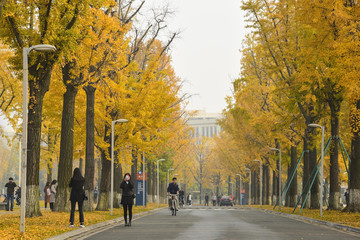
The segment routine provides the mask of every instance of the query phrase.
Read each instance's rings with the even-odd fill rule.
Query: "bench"
[[[0,202],[0,210],[6,210],[6,205],[8,205],[4,202]]]

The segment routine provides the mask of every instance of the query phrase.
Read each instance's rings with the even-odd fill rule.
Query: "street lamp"
[[[239,184],[240,198],[240,204],[238,205],[242,205],[242,200],[241,185],[242,179],[241,178],[241,174],[237,174],[235,175],[239,176],[240,180]]]
[[[18,172],[19,182],[18,180],[19,184],[17,185],[22,186],[21,183],[21,138],[22,134],[18,133],[16,134],[19,138],[19,144],[18,155],[19,155],[18,157],[19,161]]]
[[[262,205],[262,162],[259,160],[256,159],[252,161],[257,162],[259,162],[260,166],[260,205]]]
[[[322,217],[323,199],[323,178],[324,180],[323,174],[324,156],[324,139],[325,127],[318,124],[308,124],[308,127],[318,128],[317,127],[321,128],[322,133],[321,146],[321,156],[320,173],[320,217]]]
[[[167,187],[169,184],[169,171],[173,171],[175,169],[168,169],[167,172]]]
[[[159,208],[159,165],[161,161],[165,161],[165,159],[160,159],[158,160],[157,161],[157,204]]]
[[[282,203],[282,199],[281,182],[281,150],[276,148],[272,148],[269,150],[274,151],[280,152],[279,153],[279,177],[277,178],[279,178],[278,182],[279,180],[278,196],[279,200],[278,201],[279,205],[279,209],[278,210],[282,209],[281,208]]]
[[[56,47],[51,45],[45,44],[39,44],[41,45],[36,45],[29,48],[24,46],[23,51],[23,130],[22,137],[23,135],[22,144],[22,166],[21,185],[22,183],[21,192],[22,202],[21,206],[20,227],[20,234],[23,234],[25,231],[25,224],[26,202],[26,180],[27,158],[27,135],[28,115],[27,117],[28,109],[28,56],[31,51],[48,52],[52,52],[56,51]]]
[[[129,121],[126,119],[118,119],[114,121],[112,121],[112,125],[111,142],[111,194],[110,199],[111,211],[111,215],[113,215],[113,204],[114,186],[114,125],[117,123],[125,123]]]
[[[249,205],[251,205],[251,170],[249,168],[245,168],[245,170],[249,172]]]

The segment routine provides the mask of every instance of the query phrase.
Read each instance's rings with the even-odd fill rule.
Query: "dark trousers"
[[[6,202],[7,200],[6,210],[9,211],[9,210],[13,211],[14,197],[14,195],[12,194],[7,194]],[[10,202],[11,204],[11,208],[9,208],[10,206]]]
[[[50,208],[53,212],[54,210],[54,203],[52,202],[50,202]]]
[[[132,209],[133,205],[131,204],[132,205],[123,204],[124,214],[124,218],[126,223],[127,221],[127,210],[129,213],[129,220],[131,223],[132,217]]]
[[[209,201],[207,200],[205,200],[205,206],[209,206]]]
[[[73,226],[74,220],[74,216],[75,212],[76,202],[78,203],[79,216],[80,224],[83,224],[84,223],[83,206],[83,201],[71,201],[71,209],[70,220],[70,224],[72,224]]]
[[[47,202],[45,200],[45,210],[47,207]]]

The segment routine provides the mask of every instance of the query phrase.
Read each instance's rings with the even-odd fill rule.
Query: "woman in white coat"
[[[51,193],[50,200],[50,208],[53,212],[54,210],[54,206],[56,194],[57,182],[57,180],[53,180],[51,183],[50,189]]]

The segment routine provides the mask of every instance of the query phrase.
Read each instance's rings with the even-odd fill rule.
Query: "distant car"
[[[220,206],[232,206],[234,205],[233,202],[232,198],[229,196],[222,196],[220,200]]]

